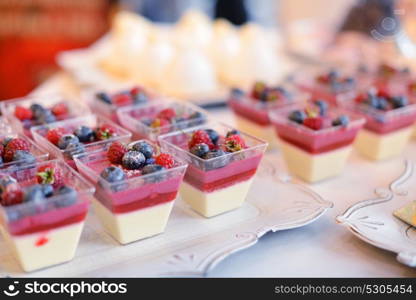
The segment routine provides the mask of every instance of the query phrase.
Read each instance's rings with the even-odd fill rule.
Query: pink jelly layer
[[[241,160],[237,160],[228,164],[224,167],[208,171],[204,171],[191,164],[188,167],[184,180],[195,188],[207,193],[228,187],[247,180],[254,176],[258,166],[262,158],[262,154],[261,154]]]
[[[312,134],[298,128],[298,127],[287,124],[277,124],[276,122],[275,127],[279,138],[296,146],[312,154],[320,154],[350,145],[354,140],[358,132],[362,126],[352,126],[344,128],[339,128],[338,130],[330,131],[320,134]]]
[[[182,175],[179,175],[164,181],[153,183],[143,183],[143,185],[136,183],[138,187],[128,187],[127,189],[116,192],[112,192],[103,188],[99,185],[96,185],[98,200],[111,211],[116,214],[130,212],[154,206],[163,203],[173,201],[176,197],[182,179]],[[102,170],[110,165],[109,160],[104,159],[91,162],[87,164],[89,168],[93,169],[96,174],[100,174]],[[132,171],[132,175],[128,175],[128,178],[136,177]],[[87,173],[82,175],[88,177]]]
[[[372,131],[379,134],[387,134],[411,126],[415,123],[416,119],[416,110],[405,114],[401,115],[388,122],[381,122],[376,120],[371,116],[365,114],[361,114],[366,118],[367,121],[365,125],[365,129]]]
[[[84,221],[88,210],[89,201],[85,200],[86,201],[80,201],[73,205],[49,211],[31,216],[28,216],[8,224],[8,227],[10,234],[17,236],[52,230],[60,227],[77,223]]]
[[[228,102],[230,106],[236,114],[249,120],[261,126],[266,126],[270,125],[270,120],[269,118],[267,109],[257,109],[256,110],[254,100],[252,104],[253,105],[248,105],[248,103],[243,103],[243,101],[239,101],[238,99],[232,99]]]

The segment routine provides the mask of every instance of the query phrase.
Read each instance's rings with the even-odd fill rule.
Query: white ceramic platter
[[[237,210],[209,219],[204,218],[195,213],[180,200],[176,203],[165,233],[154,237],[124,246],[120,245],[105,233],[93,214],[88,217],[75,259],[71,262],[32,273],[28,276],[53,277],[66,277],[91,276],[96,277],[163,276],[204,276],[217,264],[232,253],[254,245],[266,232],[296,228],[310,223],[316,220],[332,206],[331,202],[326,201],[307,187],[277,177],[275,170],[276,160],[268,153],[263,161],[248,196],[247,203]],[[0,276],[24,276],[4,242],[0,239]]]

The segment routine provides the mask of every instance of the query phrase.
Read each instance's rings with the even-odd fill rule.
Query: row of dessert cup
[[[53,195],[45,201],[23,203],[16,205],[2,207],[1,220],[1,230],[7,243],[25,271],[31,271],[71,260],[74,256],[90,201],[94,204],[95,211],[107,231],[122,244],[131,242],[163,232],[167,223],[177,193],[180,186],[183,199],[195,210],[204,216],[211,217],[236,208],[242,205],[267,144],[260,140],[242,133],[248,146],[246,149],[216,158],[204,160],[188,152],[182,145],[192,131],[203,128],[214,128],[223,135],[233,128],[219,123],[209,123],[177,132],[171,132],[159,137],[160,147],[149,141],[159,151],[170,153],[175,159],[175,167],[152,174],[129,178],[122,183],[113,184],[99,177],[100,172],[92,167],[95,162],[106,163],[106,151],[113,140],[106,143],[98,143],[90,147],[87,152],[75,155],[69,159],[62,150],[57,150],[55,146],[45,139],[45,130],[62,126],[95,125],[103,120],[103,118],[88,114],[80,117],[33,127],[29,131],[14,119],[15,128],[34,138],[45,149],[59,159],[38,162],[2,170],[3,175],[9,175],[16,179],[23,189],[37,183],[38,169],[47,167],[54,172],[62,171],[65,184],[75,189],[76,195]],[[122,135],[118,141],[127,142],[131,135]],[[78,168],[79,174],[66,163]],[[233,201],[222,201],[229,198]]]

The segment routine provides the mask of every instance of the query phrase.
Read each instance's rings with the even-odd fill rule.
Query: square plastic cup
[[[0,174],[6,174],[14,177],[23,188],[37,184],[36,177],[38,168],[46,164],[62,169],[65,185],[74,189],[77,194],[71,193],[52,196],[43,201],[35,201],[9,206],[0,206],[0,229],[8,246],[24,271],[29,272],[69,261],[74,257],[90,202],[95,188],[70,167],[62,161],[53,160],[46,162],[42,162],[17,168],[1,170]]]
[[[360,115],[366,119],[366,123],[364,129],[359,133],[355,145],[357,150],[365,157],[375,161],[388,159],[399,156],[403,152],[411,137],[413,132],[414,125],[416,121],[416,99],[409,97],[410,104],[404,107],[386,111],[379,110],[368,105],[352,102],[348,108],[352,111]]]
[[[255,99],[250,96],[249,92],[240,93],[233,90],[229,93],[228,104],[233,111],[236,119],[237,127],[243,131],[269,142],[269,148],[275,148],[277,145],[274,129],[269,118],[269,111],[272,109],[283,107],[299,102],[303,102],[307,100],[307,94],[295,89],[293,85],[285,84],[278,86],[285,88],[286,94],[282,95],[282,99],[270,102],[266,102]]]
[[[236,152],[226,154],[222,156],[210,159],[203,159],[193,154],[188,151],[188,142],[194,131],[201,129],[215,129],[220,135],[219,145],[223,143],[225,135],[234,128],[224,124],[218,123],[211,123],[199,127],[187,129],[181,132],[170,133],[159,137],[159,142],[163,152],[167,152],[174,156],[186,161],[189,165],[181,189],[181,198],[190,205],[193,210],[206,217],[212,217],[230,211],[239,207],[243,204],[257,170],[259,164],[267,147],[267,143],[250,135],[239,132],[246,142],[247,148]]]
[[[41,125],[34,121],[25,122],[18,119],[15,115],[16,106],[21,106],[29,109],[32,104],[39,104],[48,109],[52,108],[52,106],[61,102],[67,104],[69,111],[67,115],[57,118],[56,121],[61,121],[85,115],[90,113],[88,106],[74,99],[69,99],[59,95],[41,95],[37,96],[32,96],[8,100],[0,102],[0,106],[2,114],[8,121],[15,132],[22,133],[31,138],[32,138],[30,130],[31,127]]]
[[[129,86],[121,85],[121,86],[99,89],[93,89],[87,90],[83,92],[82,97],[89,106],[93,112],[101,115],[115,122],[120,124],[119,119],[117,115],[117,110],[122,107],[134,105],[140,106],[145,105],[154,100],[157,96],[153,93],[141,87],[139,87],[143,92],[145,96],[143,101],[139,101],[135,104],[132,100],[121,103],[108,103],[101,100],[98,95],[101,93],[105,93],[111,98],[119,94],[128,94],[130,90],[134,86],[128,85]]]
[[[188,128],[197,126],[206,123],[208,118],[206,111],[203,110],[194,105],[188,103],[168,102],[156,101],[144,106],[129,106],[118,109],[117,114],[121,124],[123,126],[132,132],[135,139],[146,139],[156,143],[159,135],[182,130]],[[151,124],[146,123],[147,120],[155,119],[160,111],[169,108],[173,109],[176,113],[178,117],[185,116],[191,116],[195,113],[195,117],[178,121],[159,127],[152,127]]]
[[[79,172],[94,184],[96,188],[96,199],[93,203],[95,212],[107,232],[122,245],[153,236],[164,232],[175,200],[186,169],[188,165],[176,159],[174,167],[145,175],[141,175],[134,171],[125,170],[128,178],[121,182],[111,183],[99,175],[107,167],[112,165],[107,158],[108,145],[102,145],[100,149],[93,152],[76,155],[75,160]],[[158,148],[154,145],[154,150]]]
[[[18,138],[23,140],[26,141],[29,146],[29,152],[33,155],[34,161],[28,161],[24,159],[5,162],[3,159],[3,163],[0,166],[0,171],[1,173],[1,169],[13,167],[19,167],[23,166],[27,164],[30,165],[36,162],[46,161],[49,157],[49,153],[42,148],[40,147],[33,141],[22,134],[18,134],[14,133],[5,134],[1,133],[0,136],[0,141],[2,141],[6,138]]]
[[[367,88],[370,83],[369,81],[359,80],[356,78],[355,73],[340,73],[342,77],[348,76],[355,79],[354,83],[343,85],[333,85],[321,82],[317,80],[318,76],[329,72],[331,68],[313,68],[311,69],[299,71],[294,74],[292,79],[294,84],[303,91],[310,94],[310,98],[324,100],[333,105],[339,106],[343,106],[357,95],[363,88]]]
[[[87,143],[83,143],[84,151],[88,152],[100,147],[103,144],[111,143],[115,141],[126,142],[130,141],[131,137],[131,133],[108,119],[94,115],[87,115],[81,117],[34,127],[31,128],[32,135],[35,142],[51,154],[52,156],[63,160],[76,170],[76,166],[72,157],[79,152],[74,151],[62,150],[47,139],[46,136],[49,130],[56,128],[64,128],[67,132],[71,133],[80,126],[84,125],[93,128],[106,124],[110,125],[115,131],[117,135],[108,139]]]
[[[292,111],[305,109],[309,104],[295,105],[281,109],[277,109],[270,112],[270,117],[276,131],[286,164],[290,172],[300,178],[308,182],[317,182],[340,174],[344,168],[351,151],[353,143],[358,133],[366,122],[364,118],[347,110],[330,107],[326,119],[328,122],[342,115],[348,116],[350,121],[347,126],[332,126],[319,130],[314,130],[305,126],[289,120],[289,115]]]

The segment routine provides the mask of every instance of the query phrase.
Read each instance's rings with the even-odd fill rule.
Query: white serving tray
[[[337,222],[348,227],[352,233],[364,241],[377,247],[397,253],[397,260],[406,265],[412,267],[416,267],[416,228],[405,223],[393,216],[393,211],[416,199],[416,193],[415,184],[416,180],[415,167],[415,162],[411,160],[406,160],[403,166],[403,173],[386,187],[379,187],[374,190],[375,197],[367,200],[363,200],[351,206],[342,214],[336,218]]]
[[[237,210],[209,219],[204,218],[195,213],[179,199],[175,205],[165,233],[158,236],[123,246],[120,245],[105,233],[94,215],[89,214],[75,259],[68,263],[27,274],[23,273],[2,240],[0,240],[0,277],[9,276],[60,277],[79,277],[83,276],[102,277],[168,276],[204,276],[217,264],[232,253],[254,245],[262,235],[268,232],[295,228],[306,225],[316,220],[332,207],[332,203],[325,200],[306,186],[290,182],[289,178],[279,177],[276,172],[276,159],[273,154],[266,154],[248,196],[247,203]]]

